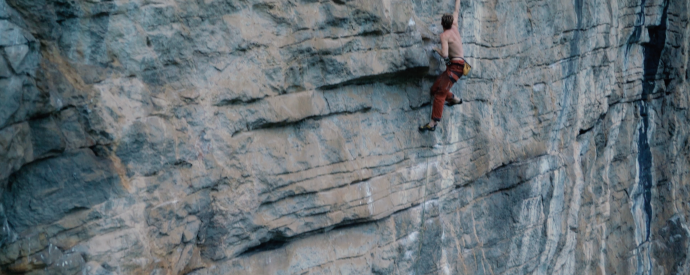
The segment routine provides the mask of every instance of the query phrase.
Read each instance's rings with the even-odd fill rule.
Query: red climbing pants
[[[454,96],[450,91],[452,87],[463,74],[464,61],[460,60],[453,60],[451,65],[447,66],[446,71],[439,75],[437,79],[431,88],[430,92],[433,97],[432,112],[432,119],[436,121],[440,121],[442,116],[445,101],[450,101]]]

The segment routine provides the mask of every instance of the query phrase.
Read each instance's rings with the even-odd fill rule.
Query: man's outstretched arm
[[[460,7],[460,0],[456,0],[455,5],[455,9],[453,15],[454,20],[453,22],[453,26],[456,26],[454,27],[459,28],[458,20]]]

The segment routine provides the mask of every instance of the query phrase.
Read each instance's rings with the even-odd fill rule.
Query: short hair
[[[454,21],[454,19],[453,15],[449,14],[444,14],[442,17],[442,21],[441,23],[445,31],[446,30],[451,28]]]

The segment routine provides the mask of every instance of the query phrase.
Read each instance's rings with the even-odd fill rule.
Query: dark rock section
[[[654,248],[654,253],[662,263],[662,266],[670,267],[669,274],[680,274],[687,269],[688,248],[690,247],[689,239],[690,235],[686,229],[681,227],[679,217],[675,217],[667,221],[666,226],[660,229],[658,238],[663,241],[659,245]]]
[[[114,168],[110,160],[97,157],[89,149],[84,149],[75,152],[43,160],[27,165],[10,177],[8,186],[3,194],[3,206],[6,212],[9,225],[15,230],[20,233],[34,226],[54,222],[69,214],[87,209],[125,192],[119,176],[113,172]]]
[[[66,145],[64,140],[61,135],[61,131],[58,126],[53,117],[45,117],[47,118],[36,119],[29,121],[29,125],[31,132],[31,140],[34,156],[49,156],[64,151]]]

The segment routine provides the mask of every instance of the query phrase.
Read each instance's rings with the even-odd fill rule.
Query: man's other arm
[[[448,58],[449,56],[449,51],[448,40],[445,36],[441,36],[442,52],[440,53],[443,58]]]
[[[448,58],[448,50],[449,52],[448,45],[448,40],[443,36],[441,36],[441,42],[442,46],[441,49],[434,47],[433,50],[437,52],[440,56],[444,58]]]

